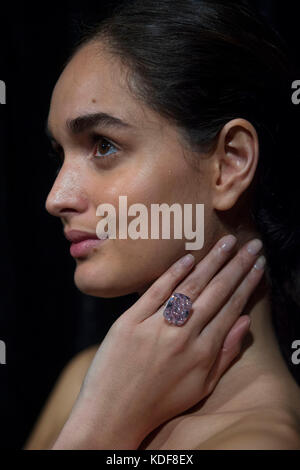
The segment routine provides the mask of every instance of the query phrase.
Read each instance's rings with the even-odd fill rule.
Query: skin
[[[257,134],[251,123],[242,119],[236,119],[227,123],[220,133],[216,147],[210,155],[192,152],[177,128],[131,95],[126,86],[127,71],[102,48],[91,43],[78,52],[64,70],[53,91],[48,120],[51,131],[57,142],[64,150],[64,163],[47,198],[46,207],[51,214],[61,218],[65,230],[73,229],[94,232],[99,218],[95,216],[97,207],[101,202],[110,203],[117,208],[119,195],[127,195],[129,205],[138,202],[150,207],[151,203],[203,203],[205,207],[204,248],[193,253],[197,262],[203,259],[219,238],[228,233],[234,233],[238,239],[238,248],[247,241],[259,237],[249,222],[245,206],[258,163],[259,149]],[[247,343],[244,347],[242,356],[222,377],[212,394],[188,413],[188,418],[200,424],[207,424],[217,432],[228,423],[250,410],[271,410],[275,416],[275,409],[280,410],[292,428],[300,423],[299,390],[281,356],[271,321],[270,299],[267,285],[264,279],[248,304],[247,311],[252,321]],[[76,259],[75,283],[82,292],[101,297],[121,296],[133,292],[143,293],[169,266],[186,253],[184,240],[109,240],[82,259]],[[116,130],[97,127],[94,131],[101,133],[120,149],[112,160],[97,160],[95,147],[88,134],[72,135],[66,126],[66,120],[80,115],[101,111],[121,118],[131,125],[130,129]],[[175,448],[183,434],[189,436],[185,446],[190,446],[194,434],[200,445],[208,440],[207,448],[218,448],[222,443],[214,442],[214,434],[210,435],[207,426],[197,426],[197,434],[191,432],[191,421],[184,415],[172,420],[151,436],[144,448]]]
[[[142,203],[150,210],[151,203],[205,203],[205,246],[197,255],[198,260],[204,256],[224,229],[216,224],[217,218],[212,211],[209,182],[212,177],[210,165],[203,159],[201,171],[205,172],[205,176],[198,172],[186,161],[187,145],[182,145],[179,139],[178,131],[165,120],[134,99],[126,89],[125,72],[120,72],[120,66],[103,55],[95,58],[95,46],[89,46],[80,52],[65,69],[53,91],[48,121],[53,135],[64,149],[65,157],[63,166],[47,199],[46,208],[52,215],[60,217],[66,230],[73,229],[95,232],[96,226],[100,218],[96,216],[96,208],[101,202],[109,203],[118,209],[119,195],[127,195],[128,206],[134,203]],[[87,294],[104,297],[111,297],[144,290],[177,259],[185,254],[185,240],[128,240],[111,240],[85,259],[76,261],[75,282],[77,287]],[[91,158],[97,151],[87,135],[73,136],[67,131],[65,123],[69,117],[101,111],[120,117],[134,126],[132,130],[121,130],[95,129],[118,144],[121,149],[113,160],[105,162]]]

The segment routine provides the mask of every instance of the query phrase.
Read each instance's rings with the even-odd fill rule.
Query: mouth
[[[108,238],[107,234],[103,234],[103,238],[100,239],[95,233],[85,232],[77,230],[71,230],[64,233],[66,238],[71,242],[70,251],[71,256],[75,258],[81,258],[85,257],[95,248],[97,248],[104,243]]]

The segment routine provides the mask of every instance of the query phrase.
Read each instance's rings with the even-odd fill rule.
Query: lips
[[[93,248],[97,248],[109,238],[104,233],[105,239],[99,239],[96,233],[85,232],[76,230],[65,231],[66,238],[71,242],[70,251],[71,256],[78,258],[85,257],[91,252]]]

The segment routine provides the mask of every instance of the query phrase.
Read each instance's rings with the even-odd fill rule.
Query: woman
[[[88,32],[69,59],[53,91],[48,119],[48,131],[55,149],[62,156],[62,165],[47,200],[46,210],[61,219],[76,262],[75,283],[86,294],[102,297],[113,297],[135,292],[141,293],[139,300],[117,320],[101,344],[69,369],[66,382],[72,384],[77,373],[77,387],[64,414],[65,423],[61,432],[52,435],[51,449],[300,449],[300,397],[299,388],[281,354],[273,324],[277,315],[289,315],[286,292],[297,301],[296,278],[299,266],[295,256],[299,223],[295,217],[297,181],[293,169],[295,155],[287,155],[284,167],[281,160],[288,150],[282,139],[286,117],[279,114],[289,96],[285,93],[292,77],[290,63],[277,35],[245,2],[174,0],[134,0],[120,8],[107,20]],[[119,195],[127,195],[127,204],[141,203],[150,210],[151,204],[204,204],[204,246],[185,258],[186,264],[178,262],[186,253],[185,239],[109,239],[100,242],[94,234],[99,220],[97,209],[102,202],[119,208]],[[174,291],[190,297],[193,303],[191,312],[183,325],[169,325],[162,316],[166,302]],[[248,316],[252,321],[240,355],[241,343],[249,328]],[[63,393],[64,378],[55,394]]]

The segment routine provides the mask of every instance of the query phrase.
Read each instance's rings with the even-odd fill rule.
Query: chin
[[[142,286],[140,282],[136,284],[130,276],[128,272],[124,272],[118,267],[114,268],[110,265],[109,269],[105,268],[100,269],[99,263],[92,263],[91,260],[79,260],[77,264],[74,275],[74,281],[77,288],[82,292],[87,295],[104,298],[113,298],[135,293],[144,288],[144,282]]]

